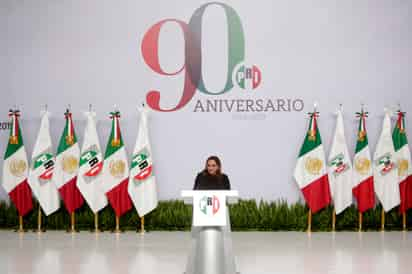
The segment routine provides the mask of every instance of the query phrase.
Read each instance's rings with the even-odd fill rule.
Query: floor
[[[186,232],[152,232],[142,235],[131,232],[119,234],[103,233],[97,234],[86,232],[71,234],[60,231],[49,231],[42,234],[30,233],[21,234],[8,231],[0,231],[0,273],[19,274],[37,273],[42,274],[81,274],[92,273],[105,274],[113,273],[126,274],[130,273],[149,274],[181,274],[184,270],[190,243],[190,234]],[[322,232],[308,234],[304,232],[233,232],[233,241],[238,269],[242,274],[259,274],[292,273],[319,274],[324,273],[401,274],[412,273],[412,232],[344,232],[328,233]]]

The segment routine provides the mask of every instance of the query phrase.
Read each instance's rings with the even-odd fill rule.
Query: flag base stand
[[[19,215],[19,227],[13,231],[19,233],[23,233],[27,232],[27,230],[23,228],[23,216]]]
[[[310,209],[309,208],[308,215],[308,223],[307,232],[309,233],[311,232],[312,218],[312,213]]]
[[[46,232],[46,229],[42,229],[44,228],[40,229],[41,230],[37,229],[33,230],[34,233],[41,234]]]
[[[362,232],[362,228],[363,216],[362,212],[359,212],[358,215],[358,231],[361,232]]]
[[[332,214],[332,229],[333,233],[335,231],[336,223],[336,212],[334,207]]]
[[[381,231],[383,232],[385,228],[385,212],[383,208],[382,207],[381,216]]]
[[[116,216],[116,225],[115,229],[110,232],[119,234],[125,232],[122,230],[120,230],[120,217],[118,216]]]
[[[70,214],[71,218],[71,223],[70,228],[65,232],[70,233],[77,233],[80,231],[76,229],[75,226],[75,213],[73,212]]]
[[[145,230],[145,228],[144,217],[141,217],[140,219],[141,223],[140,230],[137,230],[137,233],[141,234],[139,235],[144,235],[144,234],[148,232]]]

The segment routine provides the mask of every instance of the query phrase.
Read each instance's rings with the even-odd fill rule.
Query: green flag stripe
[[[363,139],[359,139],[359,133],[361,132],[362,128],[361,129],[362,121],[360,117],[358,130],[357,141],[355,150],[355,154],[359,152],[367,146],[368,146],[368,137],[366,131],[365,131],[365,135]],[[366,130],[366,124],[365,126],[365,130]]]
[[[396,125],[393,131],[393,132],[392,136],[395,149],[395,151],[397,151],[401,149],[402,147],[408,143],[407,138],[405,131],[403,132],[401,132],[399,127],[397,122]],[[405,124],[404,121],[403,119],[403,124]]]
[[[120,141],[120,145],[118,146],[112,146],[112,141],[114,137],[115,127],[114,119],[113,118],[112,123],[111,133],[107,144],[104,158],[106,159],[116,152],[117,151],[122,148],[124,144],[123,141],[121,133],[121,131],[119,137]],[[119,122],[119,126],[120,128],[120,124]]]
[[[17,150],[23,146],[23,142],[22,133],[19,125],[18,132],[18,143],[16,144],[11,144],[9,139],[7,147],[4,158],[5,160],[15,153]],[[10,131],[9,137],[11,137],[12,136],[13,126],[12,124]]]
[[[73,127],[73,144],[67,144],[66,140],[66,136],[68,136],[68,129],[69,123],[67,118],[66,120],[66,124],[59,142],[59,145],[57,151],[57,155],[58,155],[63,152],[69,148],[77,142],[77,138],[75,132]]]
[[[309,129],[299,153],[299,157],[300,157],[311,151],[317,147],[322,144],[321,138],[317,124],[316,127],[316,136],[315,140],[310,140],[309,131],[311,128],[312,122],[312,118],[311,121],[309,125]]]

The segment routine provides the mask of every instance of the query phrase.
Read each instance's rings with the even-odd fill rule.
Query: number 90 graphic
[[[142,54],[145,62],[152,70],[161,75],[168,76],[173,76],[181,73],[185,73],[183,90],[182,95],[178,103],[174,108],[168,109],[162,109],[160,106],[160,91],[152,90],[148,92],[146,97],[147,103],[152,109],[163,112],[169,112],[178,110],[182,108],[191,100],[195,93],[196,89],[206,94],[213,95],[220,95],[225,93],[232,89],[233,85],[232,78],[233,71],[237,64],[244,61],[245,50],[244,43],[245,45],[243,28],[239,16],[233,8],[223,3],[215,2],[211,2],[203,5],[196,10],[190,19],[189,24],[177,19],[168,19],[162,20],[151,26],[144,36],[141,47]],[[228,66],[225,86],[221,91],[213,92],[209,91],[204,82],[202,74],[202,57],[201,50],[202,28],[202,19],[206,8],[211,5],[217,5],[223,8],[227,19],[228,51]],[[176,71],[166,72],[160,67],[158,49],[159,34],[162,27],[166,22],[174,22],[178,24],[182,30],[185,44],[185,61],[182,67]]]

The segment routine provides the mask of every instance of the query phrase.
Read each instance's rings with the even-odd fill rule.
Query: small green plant
[[[232,229],[236,231],[303,231],[307,230],[308,207],[301,202],[289,204],[284,200],[272,201],[241,200],[236,204],[230,205],[229,209]],[[190,230],[192,219],[192,206],[185,204],[180,200],[169,200],[167,201],[160,201],[158,207],[152,212],[145,216],[145,226],[146,230],[183,231]],[[43,227],[48,230],[66,230],[70,224],[70,217],[63,205],[58,211],[47,217],[43,217]],[[358,212],[355,206],[352,206],[336,217],[336,231],[354,231],[358,230]],[[18,227],[18,215],[15,207],[11,204],[0,202],[0,229],[13,229]],[[333,208],[330,206],[313,215],[312,226],[312,231],[331,231],[331,224]],[[81,230],[92,230],[94,226],[94,214],[85,203],[81,208],[76,211],[76,227]],[[363,218],[363,229],[373,231],[380,230],[381,206],[378,206],[364,213]],[[140,228],[140,219],[134,208],[120,218],[120,228],[126,230],[135,230]],[[103,230],[111,230],[115,228],[115,213],[109,206],[99,212],[99,227]],[[396,207],[386,214],[385,230],[402,230],[402,218]],[[38,203],[36,203],[33,210],[24,217],[24,228],[29,229],[37,228]],[[408,213],[407,226],[412,227],[412,216]]]

